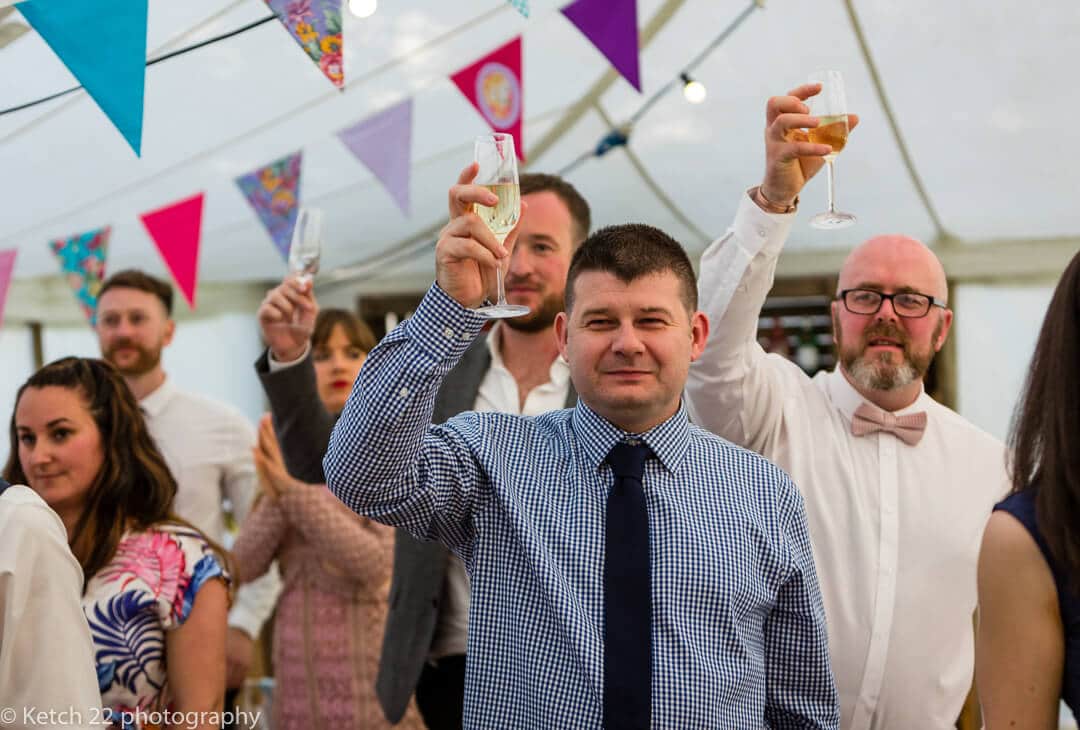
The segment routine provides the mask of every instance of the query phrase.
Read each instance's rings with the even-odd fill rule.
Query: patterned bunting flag
[[[91,325],[95,323],[95,315],[98,296],[105,273],[108,242],[111,232],[111,227],[107,227],[51,241],[50,247],[59,260],[62,272],[75,295],[78,303]]]
[[[577,0],[562,8],[562,13],[605,55],[619,73],[640,93],[639,51],[636,0]]]
[[[405,215],[409,215],[410,201],[411,135],[412,127],[412,99],[410,98],[382,112],[376,114],[338,133],[339,138],[362,163],[368,167],[392,197]]]
[[[146,53],[148,1],[143,0],[28,0],[15,5],[19,11],[52,49],[125,138],[139,157],[141,151]]]
[[[187,301],[190,309],[195,309],[195,300],[204,193],[199,193],[192,196],[147,213],[141,215],[140,219],[153,240],[174,280]]]
[[[0,327],[3,327],[3,319],[5,304],[13,272],[17,249],[0,251]]]
[[[528,0],[507,0],[520,14],[526,18],[529,18],[530,9]]]
[[[302,152],[299,151],[261,167],[236,179],[237,184],[265,227],[283,260],[287,261],[292,232],[296,219],[300,197],[300,180]]]
[[[524,111],[522,75],[522,42],[519,36],[471,65],[451,75],[453,81],[495,131],[511,133],[515,139],[515,148],[519,159],[525,160],[522,126]]]
[[[339,89],[344,87],[344,74],[341,0],[266,0],[267,4],[294,38],[322,71]]]

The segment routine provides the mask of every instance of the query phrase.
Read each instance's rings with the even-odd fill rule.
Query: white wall
[[[15,395],[18,388],[33,372],[33,355],[31,330],[23,325],[4,325],[0,330],[0,421],[3,425],[0,440],[0,470],[6,461],[9,450],[9,425],[14,406]]]
[[[249,314],[222,314],[213,317],[179,321],[173,343],[164,351],[163,361],[166,372],[181,387],[233,405],[254,423],[265,409],[262,391],[253,369],[253,363],[262,349],[254,316]],[[13,326],[0,329],[0,417],[4,424],[4,434],[0,442],[0,459],[6,460],[8,449],[7,425],[13,409],[15,392],[32,372],[32,352],[29,331],[26,327]],[[45,363],[69,355],[100,357],[96,336],[88,325],[46,328],[42,331]]]
[[[956,313],[953,335],[956,339],[958,399],[958,412],[998,438],[1006,438],[1010,420],[1027,372],[1036,338],[1052,294],[1054,283],[1034,286],[976,285],[962,285],[955,288],[952,303]]]

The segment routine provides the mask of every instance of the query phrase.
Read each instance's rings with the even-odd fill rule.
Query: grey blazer
[[[441,543],[418,541],[403,530],[397,530],[387,623],[385,629],[376,692],[386,718],[395,725],[402,718],[418,682],[434,638],[449,552]],[[255,366],[268,399],[287,468],[294,477],[313,483],[326,482],[321,463],[337,416],[326,411],[318,397],[312,360],[309,356],[297,366],[271,373],[265,351]],[[491,363],[485,335],[477,338],[445,378],[437,395],[432,423],[441,423],[461,412],[473,409],[480,385]],[[571,382],[565,407],[574,407],[577,397]]]

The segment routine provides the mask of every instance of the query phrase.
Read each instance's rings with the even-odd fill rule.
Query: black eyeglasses
[[[890,300],[893,308],[897,315],[906,318],[920,318],[926,316],[932,306],[946,308],[945,302],[928,295],[912,292],[904,292],[889,294],[869,289],[847,289],[839,292],[837,298],[843,301],[845,308],[853,314],[868,315],[876,314],[881,308],[883,301]]]

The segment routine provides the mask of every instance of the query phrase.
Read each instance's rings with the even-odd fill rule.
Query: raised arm
[[[251,519],[257,519],[262,510],[273,516],[263,519],[267,523],[273,521],[273,528],[283,534],[289,526],[294,528],[343,575],[370,584],[379,584],[390,575],[392,543],[392,530],[353,513],[322,485],[304,483],[287,473],[279,444],[268,416],[260,422],[258,445],[255,451],[256,468],[267,494]],[[273,557],[266,552],[271,540],[264,538],[258,548],[264,566]],[[240,551],[248,529],[246,524],[233,555]]]
[[[241,526],[232,550],[236,581],[238,585],[250,582],[263,576],[270,568],[275,559],[289,524],[278,501],[268,495],[261,495]]]
[[[496,196],[484,188],[470,184],[476,173],[475,163],[466,168],[450,193],[450,222],[443,230],[436,247],[437,280],[412,316],[396,328],[369,354],[331,438],[324,464],[328,487],[353,511],[405,529],[418,538],[437,538],[455,549],[471,544],[471,515],[488,493],[488,480],[472,451],[483,434],[482,417],[469,413],[438,427],[431,426],[435,397],[442,380],[480,331],[486,319],[470,310],[494,290],[496,260],[508,257],[518,231],[513,230],[503,246],[471,210],[473,203],[496,205]]]
[[[257,316],[267,349],[255,363],[255,369],[269,401],[275,429],[281,442],[288,473],[305,482],[321,483],[325,481],[322,462],[334,423],[334,416],[328,412],[318,394],[309,343],[319,308],[310,285],[300,283],[294,278],[287,278],[280,285],[269,291],[260,305]]]
[[[834,730],[839,727],[839,708],[837,692],[830,664],[825,615],[816,574],[803,502],[794,484],[785,476],[781,486],[782,542],[788,569],[764,628],[766,667],[766,719],[769,727],[778,730]]]
[[[686,388],[688,406],[695,422],[732,441],[761,452],[781,416],[781,408],[787,388],[796,387],[803,376],[796,366],[777,358],[767,358],[756,339],[758,317],[773,280],[777,260],[792,225],[797,196],[807,181],[821,168],[831,147],[808,142],[803,128],[818,126],[816,117],[809,116],[804,101],[819,90],[819,85],[805,85],[792,90],[789,95],[770,98],[767,106],[765,135],[766,165],[764,182],[743,195],[732,227],[702,253],[699,278],[699,305],[713,324],[705,351],[691,368]],[[857,124],[857,118],[851,116],[850,125]]]

